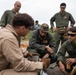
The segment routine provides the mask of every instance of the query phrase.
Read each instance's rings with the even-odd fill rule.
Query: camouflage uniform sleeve
[[[66,42],[64,43],[63,43],[58,53],[58,56],[57,61],[62,61],[65,65],[65,56],[66,52],[67,48],[66,50],[67,42]]]
[[[50,19],[50,23],[51,27],[54,27],[54,23],[53,23],[55,20],[55,16],[57,15],[55,15]]]
[[[7,18],[7,11],[5,11],[1,18],[0,26],[6,26]]]
[[[56,53],[57,52],[56,48],[56,44],[54,39],[51,35],[49,41],[49,43],[50,49],[51,47],[54,52],[55,53],[51,54],[52,58],[55,59],[57,58]],[[49,52],[49,54],[50,54],[50,53]]]
[[[74,26],[75,22],[75,21],[72,15],[70,13],[69,15],[69,19],[71,23],[71,26]]]
[[[50,37],[49,42],[49,46],[53,49],[55,53],[57,52],[56,49],[56,44],[54,38],[52,36],[48,36]]]
[[[37,43],[37,39],[38,41],[37,36],[39,35],[35,32],[33,32],[31,37],[29,41],[29,48],[40,50],[45,50],[45,45],[41,45]]]

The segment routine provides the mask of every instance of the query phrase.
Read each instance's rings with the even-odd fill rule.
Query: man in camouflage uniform
[[[56,61],[52,59],[54,59],[55,52],[54,54],[55,50],[55,46],[56,47],[54,40],[52,36],[48,31],[49,31],[49,26],[45,23],[43,23],[38,30],[33,31],[32,35],[29,41],[29,46],[28,50],[31,52],[39,53],[40,54],[40,58],[46,57],[50,57],[51,58],[51,62],[52,62]]]
[[[4,27],[8,24],[12,25],[12,20],[15,15],[18,14],[21,7],[21,2],[20,1],[16,1],[14,5],[14,8],[11,10],[6,10],[2,16],[1,18],[0,25],[2,27]]]
[[[47,71],[48,75],[57,75],[58,74],[58,75],[71,75],[71,72],[73,74],[73,71],[75,73],[76,71],[73,70],[76,70],[76,67],[73,69],[73,68],[76,65],[76,27],[73,27],[68,30],[68,40],[62,44],[61,48],[60,49],[58,53],[57,63],[58,62],[59,68],[58,67],[56,67],[53,69],[54,71],[52,72],[52,69],[50,69]],[[67,69],[67,65],[66,64],[69,64],[70,65],[70,69],[69,66],[68,67],[69,69]],[[68,53],[67,57],[65,56],[66,52]],[[55,70],[54,69],[55,69]],[[76,75],[76,74],[75,74]]]
[[[66,5],[65,3],[61,3],[60,6],[60,12],[56,13],[50,20],[51,27],[53,30],[54,31],[55,31],[54,37],[56,42],[56,50],[58,50],[58,47],[61,39],[62,43],[67,39],[62,38],[64,37],[62,36],[65,35],[65,34],[69,28],[74,27],[72,26],[76,23],[75,22],[71,14],[65,11]],[[54,21],[56,24],[56,28],[54,25]],[[69,20],[71,23],[69,27]]]

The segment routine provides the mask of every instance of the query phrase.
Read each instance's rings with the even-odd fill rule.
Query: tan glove
[[[27,56],[28,60],[37,62],[38,60],[39,62],[39,55],[40,54],[31,52],[29,53],[28,54],[28,58]]]
[[[45,54],[42,59],[47,58],[49,58],[49,54]]]
[[[42,58],[43,65],[43,69],[45,72],[48,67],[49,67],[50,63],[50,58]]]
[[[28,56],[32,57],[34,55],[30,52],[28,53],[27,54],[27,58]]]
[[[40,56],[38,55],[40,54],[32,52],[28,52],[26,56],[26,53],[24,53],[24,57],[28,57],[28,56],[32,57],[32,56],[36,55]]]

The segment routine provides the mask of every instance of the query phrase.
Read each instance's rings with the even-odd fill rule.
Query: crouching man
[[[48,75],[76,75],[76,67],[75,66],[76,66],[76,27],[73,27],[68,30],[68,40],[62,44],[61,48],[60,49],[58,53],[58,58],[57,58],[58,66],[54,67],[53,69],[49,68],[47,72],[48,73]],[[67,51],[68,54],[67,57],[65,55]],[[59,66],[59,67],[58,66]]]
[[[45,59],[45,58],[41,61],[43,62],[38,62],[30,61],[26,58],[25,59],[22,50],[21,52],[20,45],[20,37],[23,36],[23,37],[26,36],[26,35],[30,30],[33,25],[34,25],[34,21],[32,17],[29,15],[25,13],[21,13],[23,14],[18,14],[13,18],[12,25],[8,25],[4,28],[0,30],[0,75],[37,75],[39,71],[43,69],[43,70],[47,70],[45,69],[49,66],[50,62],[50,59]],[[27,57],[28,53],[26,53],[26,55]]]
[[[47,57],[51,59],[51,63],[55,62],[56,60],[56,53],[55,55],[56,49],[55,50],[56,45],[55,42],[52,36],[49,32],[49,25],[45,23],[43,23],[39,28],[39,29],[32,32],[32,35],[29,41],[29,46],[28,51],[30,52],[39,53],[40,55],[41,60],[43,58],[47,58]]]

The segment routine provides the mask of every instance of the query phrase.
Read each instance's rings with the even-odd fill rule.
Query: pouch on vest
[[[58,33],[63,34],[67,32],[67,27],[59,27],[61,28],[57,28]]]

